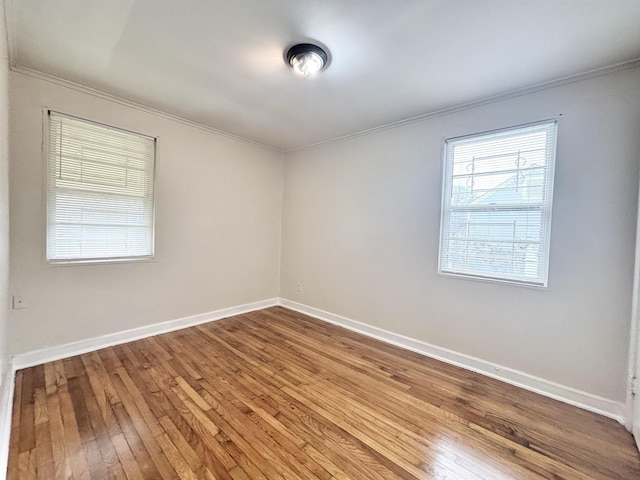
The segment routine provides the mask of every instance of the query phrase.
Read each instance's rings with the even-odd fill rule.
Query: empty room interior
[[[640,401],[635,380],[640,373],[638,194],[640,175],[640,0],[0,0],[0,479],[310,479],[373,480],[398,479],[640,479]]]

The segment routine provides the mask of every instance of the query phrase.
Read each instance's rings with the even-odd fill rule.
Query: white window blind
[[[543,286],[547,286],[553,179],[557,125],[552,121],[488,133],[446,140],[439,268],[440,272],[481,278],[496,279]]]
[[[48,262],[69,262],[153,259],[154,216],[153,209],[154,198],[153,194],[155,151],[155,140],[149,137],[110,127],[49,111],[48,126],[47,258]]]

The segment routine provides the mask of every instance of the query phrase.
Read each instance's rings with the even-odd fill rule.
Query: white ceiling
[[[592,70],[640,58],[640,0],[8,0],[7,9],[11,61],[15,68],[35,70],[92,88],[284,151],[285,151]],[[284,52],[291,44],[315,40],[330,49],[331,65],[315,78],[305,79],[295,76],[284,61]]]

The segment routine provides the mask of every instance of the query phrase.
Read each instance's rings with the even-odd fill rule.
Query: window
[[[47,260],[52,263],[152,259],[154,230],[153,189],[156,139],[49,111],[48,117]]]
[[[499,280],[543,286],[547,286],[553,179],[557,123],[553,121],[524,126],[488,133],[445,140],[445,160],[439,266],[440,273]]]

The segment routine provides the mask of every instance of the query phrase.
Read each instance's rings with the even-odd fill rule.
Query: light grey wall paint
[[[281,284],[282,297],[517,370],[613,400],[624,401],[630,315],[640,149],[640,70],[634,69],[583,81],[288,154],[285,158]],[[442,138],[475,133],[552,118],[559,118],[549,288],[532,288],[454,278],[437,274],[442,176]]]
[[[6,27],[4,15],[4,0],[0,0],[0,392],[4,392],[7,387],[3,383],[9,359],[8,352],[8,319],[9,297],[8,291],[9,279],[9,166],[9,145],[9,132],[8,119],[9,115],[8,54],[6,39]]]
[[[22,296],[28,308],[10,312],[10,353],[15,354],[101,335],[275,297],[278,293],[283,158],[280,154],[25,75],[12,72],[11,80],[11,292]],[[44,162],[42,148],[43,112],[45,106],[66,113],[158,137],[156,196],[156,262],[146,263],[67,266],[48,266],[44,260],[45,237]]]
[[[640,130],[640,70],[629,70],[288,154],[284,166],[281,155],[21,74],[11,73],[11,242],[11,292],[24,296],[28,309],[10,312],[10,353],[15,354],[276,296],[281,267],[281,296],[614,400],[624,400],[634,243]],[[549,288],[537,289],[458,279],[437,275],[443,137],[462,135],[555,117],[560,118]],[[44,261],[44,201],[42,140],[42,110],[44,106],[159,137],[156,263],[79,266],[48,266]]]

